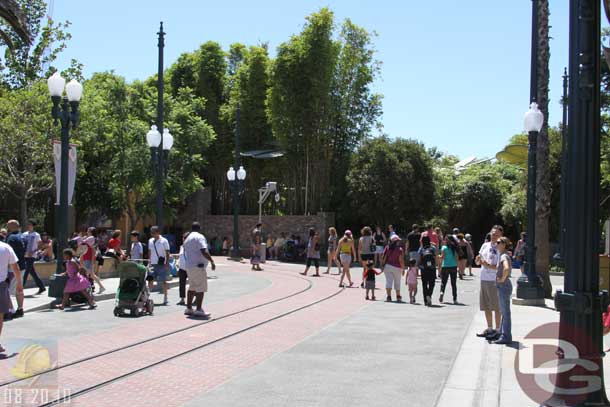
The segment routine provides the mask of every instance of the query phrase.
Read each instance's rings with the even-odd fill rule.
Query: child
[[[365,299],[369,301],[369,290],[372,294],[371,300],[374,301],[376,300],[374,291],[376,287],[375,286],[375,276],[381,274],[381,271],[378,272],[374,270],[374,260],[369,260],[366,264],[363,273],[364,287],[366,290],[366,295]]]
[[[406,284],[408,288],[409,292],[410,299],[410,303],[413,304],[415,303],[415,297],[417,293],[417,279],[418,273],[417,260],[413,257],[409,262],[409,267],[406,274]]]
[[[87,289],[90,285],[88,279],[79,272],[79,265],[76,260],[73,259],[74,255],[72,249],[65,249],[63,252],[63,257],[65,262],[66,272],[68,279],[64,288],[62,304],[58,307],[61,311],[68,305],[70,293],[80,292],[87,300],[90,306],[89,308],[93,309],[97,307],[92,297],[87,291]]]

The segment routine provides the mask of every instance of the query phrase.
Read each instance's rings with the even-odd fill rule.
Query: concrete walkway
[[[530,346],[523,339],[533,330],[545,324],[559,322],[559,313],[555,311],[553,301],[546,300],[546,307],[511,306],[512,320],[513,345],[505,346],[490,344],[484,339],[476,337],[476,333],[481,332],[486,326],[483,312],[477,312],[471,322],[437,403],[435,407],[521,407],[538,406],[547,399],[545,392],[535,385],[533,380],[525,380],[515,363],[520,351]],[[610,384],[610,361],[606,357],[604,364],[605,382]],[[562,288],[563,279],[555,275],[552,279],[554,290]],[[521,378],[522,385],[517,376]],[[604,348],[608,348],[607,342]]]

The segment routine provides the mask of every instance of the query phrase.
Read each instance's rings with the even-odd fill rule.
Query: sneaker
[[[458,303],[457,299],[454,299],[453,302],[454,305],[457,305]]]
[[[509,339],[502,336],[500,336],[500,338],[492,342],[495,344],[502,345],[507,345],[512,343],[512,340]]]
[[[439,303],[443,303],[444,295],[444,293],[441,293],[439,299]]]
[[[491,342],[498,340],[499,338],[500,340],[501,334],[499,331],[495,330],[493,332],[486,336],[486,340],[487,340]]]
[[[12,318],[20,318],[24,316],[24,310],[22,309],[18,309],[12,314]]]
[[[187,308],[186,310],[185,308],[184,315],[193,315],[194,313],[193,309],[191,309]]]
[[[486,337],[491,334],[495,332],[495,330],[491,328],[488,328],[483,331],[483,332],[476,334],[477,337]]]
[[[182,298],[180,301],[175,304],[177,305],[186,305],[186,304]]]
[[[426,299],[427,297],[427,306],[431,306],[432,305],[431,296],[427,296]]]
[[[196,310],[195,312],[194,310],[193,316],[202,318],[207,319],[212,315],[208,313],[206,313],[202,310]]]
[[[386,299],[386,302],[392,302],[392,299],[389,295]]]
[[[46,288],[40,288],[36,294],[37,295],[39,295],[45,292],[46,290]]]
[[[17,313],[8,313],[3,316],[3,321],[9,321],[15,318],[15,314]]]

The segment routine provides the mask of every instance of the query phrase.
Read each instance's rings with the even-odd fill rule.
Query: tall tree
[[[50,114],[50,102],[45,82],[39,82],[28,88],[18,89],[5,93],[0,99],[0,158],[0,191],[11,195],[19,201],[19,219],[24,225],[29,216],[29,201],[39,194],[51,189],[54,183],[53,172],[53,161],[50,135],[53,130],[53,123]]]
[[[550,203],[552,191],[550,187],[549,146],[548,123],[549,87],[549,63],[550,57],[549,34],[549,19],[550,13],[548,0],[537,0],[538,8],[537,12],[538,18],[537,71],[537,103],[545,118],[545,122],[539,134],[537,147],[536,216],[536,240],[535,244],[537,249],[536,269],[543,279],[545,297],[552,298],[552,288],[549,271],[550,249],[549,222],[551,208]]]
[[[3,28],[5,27],[0,28],[0,37],[8,48],[13,50],[14,46],[11,36],[11,32],[18,36],[20,40],[27,44],[31,43],[30,33],[25,19],[25,15],[20,5],[14,0],[0,0],[0,18],[2,22],[2,25],[7,25],[11,29]]]

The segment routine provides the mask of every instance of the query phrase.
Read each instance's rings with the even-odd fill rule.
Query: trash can
[[[265,263],[266,261],[266,247],[267,247],[265,243],[261,243],[260,248],[259,254],[261,263]]]
[[[608,290],[610,293],[610,256],[604,254],[599,256],[599,280],[600,290]]]

